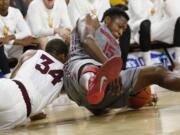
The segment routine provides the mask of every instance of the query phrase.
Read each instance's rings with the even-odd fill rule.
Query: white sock
[[[88,83],[91,77],[95,76],[96,75],[92,72],[88,72],[84,74],[80,77],[80,78],[79,82],[82,87],[88,91]]]

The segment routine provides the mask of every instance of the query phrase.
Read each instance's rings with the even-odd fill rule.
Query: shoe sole
[[[95,79],[95,83],[97,80],[98,84],[94,85],[95,89],[95,91],[89,91],[87,98],[89,103],[92,104],[97,104],[101,102],[103,100],[107,85],[112,81],[119,77],[120,72],[122,67],[122,59],[119,57],[115,57],[117,56],[113,57],[106,62],[100,69],[97,74],[97,75]],[[108,79],[103,82],[103,85],[101,89],[99,89],[101,84],[100,85],[101,78],[104,76]]]

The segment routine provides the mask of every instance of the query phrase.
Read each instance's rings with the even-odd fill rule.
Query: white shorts
[[[0,79],[0,130],[10,129],[15,127],[19,125],[22,125],[27,124],[28,120],[27,115],[26,105],[24,100],[20,89],[19,89],[17,84],[13,81],[9,79]]]

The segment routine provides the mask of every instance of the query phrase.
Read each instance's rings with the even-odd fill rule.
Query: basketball
[[[152,99],[151,94],[152,96],[151,92],[151,88],[149,87],[146,88],[140,92],[135,95],[130,96],[129,103],[131,108],[136,109],[138,109],[142,107],[150,101],[151,101],[151,97]]]

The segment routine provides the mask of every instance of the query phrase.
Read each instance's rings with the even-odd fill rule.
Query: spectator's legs
[[[8,60],[4,52],[4,46],[1,46],[0,49],[0,69],[1,69],[3,74],[7,74],[10,73],[10,68],[8,62]]]
[[[180,47],[180,17],[179,17],[176,22],[175,26],[174,35],[174,45]]]
[[[140,37],[139,42],[140,40],[140,44],[142,51],[148,51],[150,47],[151,37],[150,32],[151,34],[151,22],[148,20],[146,20],[142,22],[140,26],[140,32],[139,30]]]
[[[131,32],[129,25],[126,30],[120,38],[119,40],[120,42],[121,53],[122,53],[123,67],[122,68],[123,70],[126,69],[126,63],[129,51],[130,46],[130,42]]]
[[[180,17],[179,17],[176,22],[174,33],[174,44],[176,47],[176,51],[175,49],[176,55],[176,59],[179,64],[180,62]]]

